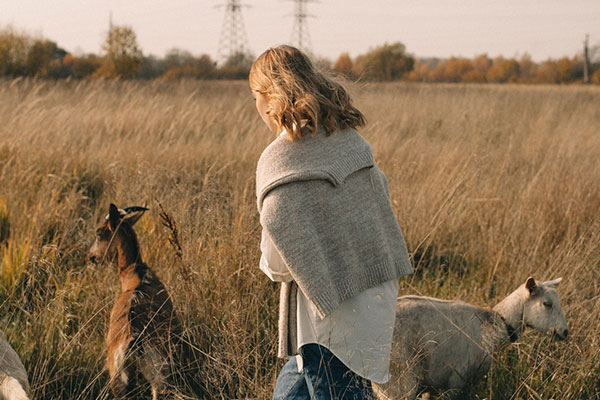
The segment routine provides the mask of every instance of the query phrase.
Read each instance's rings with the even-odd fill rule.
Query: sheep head
[[[563,340],[567,338],[568,334],[568,328],[565,317],[562,310],[558,294],[555,287],[563,278],[559,278],[551,281],[543,282],[537,282],[531,277],[529,277],[523,287],[526,292],[527,299],[524,304],[523,311],[523,322],[528,326],[542,332],[553,334],[559,339]]]

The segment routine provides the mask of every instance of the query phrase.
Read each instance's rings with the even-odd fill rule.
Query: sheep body
[[[478,380],[491,366],[491,355],[496,347],[509,341],[505,325],[500,316],[491,310],[478,307],[459,301],[446,301],[429,297],[405,296],[399,299],[397,306],[396,328],[394,333],[391,366],[392,381],[388,383],[390,398],[401,398],[405,394],[409,399],[414,398],[421,387],[437,389],[460,389],[464,383]]]
[[[451,301],[419,296],[403,296],[398,299],[390,369],[391,379],[387,384],[375,387],[379,399],[414,399],[420,390],[425,389],[445,392],[452,396],[460,393],[467,385],[480,379],[490,368],[494,353],[509,345],[526,325],[543,332],[551,332],[561,339],[567,338],[568,330],[556,291],[553,287],[561,280],[536,284],[532,277],[492,309],[475,306],[461,301]]]
[[[30,387],[26,371],[18,355],[8,342],[5,337],[4,333],[0,331],[0,400],[25,400],[29,399]]]

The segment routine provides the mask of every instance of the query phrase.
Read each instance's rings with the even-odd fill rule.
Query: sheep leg
[[[407,375],[400,386],[402,391],[399,397],[396,398],[400,399],[413,400],[417,397],[419,387],[419,383],[414,375],[410,374],[411,375]]]
[[[448,381],[448,389],[445,393],[449,399],[454,399],[461,398],[463,393],[463,389],[466,383],[466,379],[456,370],[450,375]]]
[[[411,369],[403,373],[401,377],[393,381],[391,381],[385,384],[377,384],[373,385],[374,392],[378,400],[415,400],[417,396],[419,387],[419,381]]]
[[[146,346],[143,351],[143,355],[139,360],[139,367],[142,374],[146,380],[150,383],[152,391],[152,399],[157,400],[160,393],[164,391],[167,381],[168,360],[155,348],[151,346]]]

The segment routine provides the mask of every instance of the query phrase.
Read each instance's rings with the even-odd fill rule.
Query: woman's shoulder
[[[306,134],[304,137],[294,140],[289,139],[287,135],[280,135],[264,150],[259,159],[259,169],[262,164],[268,163],[269,167],[273,167],[273,163],[292,164],[292,163],[317,164],[323,164],[336,157],[342,157],[348,154],[362,152],[372,152],[371,145],[355,130],[350,128],[342,131],[338,131],[328,135],[322,130],[318,130],[314,135]]]
[[[374,162],[370,144],[352,128],[329,135],[319,131],[315,136],[307,136],[293,141],[283,137],[279,137],[264,150],[258,162],[256,174],[256,186],[259,203],[265,193],[276,185],[296,180],[323,179],[330,180],[333,185],[339,184],[347,175],[360,168],[372,166]]]

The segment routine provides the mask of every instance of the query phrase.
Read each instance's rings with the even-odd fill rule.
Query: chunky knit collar
[[[353,129],[348,129],[328,136],[320,129],[314,137],[308,135],[303,138],[292,141],[285,135],[278,136],[262,153],[257,166],[256,187],[257,202],[259,212],[262,208],[262,203],[265,195],[276,186],[293,181],[320,179],[328,180],[332,185],[336,186],[344,182],[347,176],[360,169],[373,166],[374,162],[372,151],[370,144],[364,140],[360,134]]]

